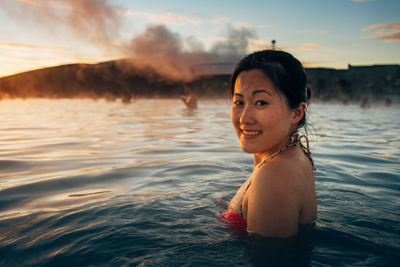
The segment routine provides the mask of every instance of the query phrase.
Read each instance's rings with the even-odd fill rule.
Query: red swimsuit
[[[228,226],[232,229],[236,231],[243,232],[247,232],[247,224],[246,220],[232,211],[228,209],[229,210],[227,210],[221,214],[220,218],[221,222],[222,222]]]
[[[220,217],[221,222],[228,226],[229,227],[233,230],[237,232],[243,233],[247,233],[247,224],[246,220],[242,217],[243,215],[242,209],[240,205],[240,211],[241,215],[239,215],[231,210],[229,209],[222,213]],[[250,180],[247,185],[242,197],[243,198],[250,186],[251,182],[251,180]]]

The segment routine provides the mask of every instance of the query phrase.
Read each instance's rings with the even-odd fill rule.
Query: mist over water
[[[129,64],[120,64],[120,71],[130,72],[131,68],[140,69],[152,68],[158,73],[173,81],[191,81],[199,75],[206,75],[215,74],[201,68],[202,65],[224,64],[228,66],[230,72],[236,62],[247,53],[251,40],[256,38],[255,31],[242,27],[236,28],[227,24],[225,32],[221,33],[221,40],[217,40],[206,50],[204,44],[193,36],[183,37],[179,33],[173,32],[164,25],[148,25],[144,32],[127,39],[122,34],[124,16],[129,16],[130,11],[115,5],[112,1],[102,0],[92,0],[20,1],[12,3],[8,1],[0,2],[0,6],[5,10],[10,19],[23,23],[30,27],[34,26],[38,30],[46,32],[51,37],[57,36],[61,38],[65,35],[80,41],[84,44],[93,45],[105,53],[115,55],[115,58],[124,58],[128,59]]]
[[[184,265],[245,266],[270,264],[382,266],[398,262],[400,249],[400,179],[400,137],[399,106],[373,106],[369,109],[362,109],[357,105],[311,104],[311,120],[317,134],[313,136],[312,150],[317,169],[316,182],[319,210],[316,228],[292,242],[282,242],[275,240],[256,240],[236,235],[218,221],[218,215],[225,209],[217,203],[217,199],[229,200],[252,171],[252,157],[241,151],[229,118],[229,100],[200,101],[198,111],[187,111],[179,100],[137,100],[128,105],[118,102],[82,100],[33,100],[3,100],[0,104],[0,250],[0,264],[5,266],[26,265],[52,266],[57,265],[111,265],[177,266]]]
[[[173,80],[191,81],[197,76],[215,74],[215,73],[200,69],[202,65],[206,65],[223,64],[231,67],[230,72],[238,60],[246,54],[249,45],[250,39],[255,37],[255,33],[247,29],[236,29],[232,27],[227,27],[227,35],[226,40],[215,42],[209,51],[206,51],[200,41],[193,37],[185,40],[178,34],[170,31],[165,26],[157,25],[148,27],[145,32],[135,37],[128,43],[124,47],[124,51],[131,60],[133,66],[148,66],[154,69],[158,72]],[[189,50],[184,48],[189,46]]]

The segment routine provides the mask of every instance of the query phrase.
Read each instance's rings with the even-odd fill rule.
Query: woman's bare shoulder
[[[256,175],[260,181],[269,182],[274,182],[278,186],[283,184],[284,185],[291,184],[295,185],[296,182],[300,182],[305,179],[309,178],[313,178],[313,168],[308,158],[304,154],[299,147],[293,147],[274,158],[269,162],[265,164],[260,168],[257,169]]]
[[[256,167],[254,174],[253,181],[261,184],[262,185],[277,187],[282,186],[286,187],[296,182],[300,177],[307,174],[303,164],[296,158],[292,156],[287,157],[281,156],[283,157],[277,157],[268,162],[260,167],[261,168]]]
[[[249,193],[247,215],[249,230],[267,236],[272,236],[287,237],[295,234],[297,230],[299,222],[299,215],[301,211],[303,200],[303,195],[301,187],[303,187],[301,180],[304,174],[299,174],[302,170],[302,164],[293,164],[292,159],[283,157],[274,159],[266,165],[259,168],[253,173],[251,189]]]

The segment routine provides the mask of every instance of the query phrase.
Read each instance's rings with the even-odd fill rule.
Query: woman
[[[243,151],[253,154],[254,164],[254,169],[250,177],[241,187],[231,201],[227,211],[222,214],[222,219],[226,222],[244,228],[249,232],[269,237],[290,237],[297,233],[299,225],[313,222],[316,218],[317,212],[317,205],[313,170],[314,166],[308,146],[308,138],[303,136],[299,137],[298,130],[306,124],[306,116],[307,102],[311,92],[306,86],[306,75],[300,62],[291,55],[282,51],[266,50],[253,53],[240,60],[231,76],[230,89],[232,96],[231,119]]]

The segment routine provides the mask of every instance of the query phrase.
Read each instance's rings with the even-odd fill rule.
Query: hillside
[[[135,68],[126,60],[117,60],[95,64],[74,64],[45,68],[0,78],[0,98],[88,98],[105,98],[111,100],[119,97],[128,103],[132,98],[143,97],[176,97],[183,93],[183,82],[170,79],[159,74],[153,69]],[[388,97],[400,97],[400,65],[374,65],[372,66],[349,66],[349,70],[341,70],[321,68],[310,68],[306,69],[310,85],[317,99],[325,100],[358,101],[365,95],[379,100]],[[199,77],[188,83],[199,97],[226,97],[229,78],[228,74]]]

